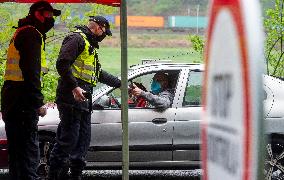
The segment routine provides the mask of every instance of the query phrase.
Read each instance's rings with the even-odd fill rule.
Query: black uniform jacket
[[[85,47],[85,42],[82,36],[78,33],[74,32],[66,37],[63,41],[62,45],[56,65],[57,70],[60,76],[58,83],[57,91],[56,96],[56,104],[68,104],[80,109],[86,110],[90,107],[88,103],[92,103],[91,95],[93,86],[89,83],[74,77],[72,73],[71,66],[75,61],[78,56],[82,53]],[[107,71],[100,70],[100,75],[98,81],[113,87],[120,87],[121,83],[118,78],[106,72]],[[91,53],[95,48],[99,48],[98,44],[91,31],[85,26],[76,26],[77,29],[79,29],[86,35],[91,47],[89,50]],[[86,97],[88,98],[88,102],[84,102],[82,103],[76,102],[71,91],[78,86],[87,91]]]
[[[43,100],[44,98],[41,92],[41,83],[40,79],[41,67],[41,50],[42,40],[41,33],[45,40],[45,36],[42,25],[36,18],[29,16],[18,21],[18,27],[29,25],[33,26],[22,30],[18,33],[14,41],[15,46],[18,51],[20,55],[19,66],[22,72],[24,80],[23,82],[11,81],[5,81],[1,91],[1,111],[4,113],[10,112],[14,110],[25,109],[35,110],[44,105]],[[41,34],[37,32],[40,30]],[[36,29],[32,28],[35,27]]]

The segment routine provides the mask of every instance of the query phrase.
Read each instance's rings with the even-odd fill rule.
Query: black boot
[[[70,180],[81,180],[82,178],[82,173],[83,169],[81,168],[72,168],[71,166],[70,170],[71,174],[70,172]]]
[[[82,175],[73,176],[71,173],[70,180],[82,180]]]
[[[55,171],[49,170],[47,180],[57,180],[57,171]]]
[[[62,167],[58,172],[57,176],[57,180],[68,180],[70,178],[69,173],[69,167]]]
[[[68,180],[69,178],[69,168],[68,166],[64,166],[64,167],[57,168],[56,170],[52,170],[52,169],[49,171],[47,180]]]
[[[86,165],[84,161],[78,160],[71,160],[70,166],[70,170],[71,174],[70,175],[70,180],[81,180],[82,178],[82,172],[84,168]]]

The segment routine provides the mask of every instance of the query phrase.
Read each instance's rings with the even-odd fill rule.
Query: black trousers
[[[7,113],[3,114],[3,119],[5,123],[5,127],[8,143],[9,165],[9,172],[10,180],[37,180],[38,178],[37,173],[36,173],[39,161],[39,151],[38,132],[37,125],[39,118],[35,110],[14,110]]]
[[[56,173],[63,168],[70,165],[71,174],[76,175],[80,175],[85,166],[85,158],[90,144],[91,134],[91,113],[88,111],[81,110],[71,107],[73,106],[58,104],[59,115],[61,120],[58,126],[56,138],[56,142],[51,153],[50,158],[50,173]]]

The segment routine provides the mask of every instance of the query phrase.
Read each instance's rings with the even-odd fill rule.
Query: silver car
[[[166,168],[170,169],[199,167],[200,163],[200,141],[201,101],[202,80],[204,67],[202,64],[157,63],[152,63],[130,67],[128,77],[129,83],[133,82],[140,83],[149,91],[152,78],[156,72],[162,71],[168,74],[170,78],[170,86],[174,91],[174,99],[171,107],[163,111],[151,107],[141,108],[129,103],[129,136],[130,168],[140,169],[141,168]],[[95,90],[93,96],[92,129],[92,135],[91,142],[87,157],[87,166],[99,169],[108,169],[121,168],[122,154],[122,129],[120,105],[120,89],[115,89],[105,85],[99,85]],[[284,143],[283,139],[284,129],[284,111],[281,109],[284,104],[284,84],[282,80],[264,75],[265,105],[265,111],[267,127],[266,131],[270,138],[271,138],[267,146],[268,152],[266,163],[267,166],[265,171],[267,176],[272,176],[272,174],[281,174],[284,167],[280,158],[275,157],[284,151]],[[60,121],[56,107],[48,109],[48,114],[43,118],[41,118],[38,125],[40,138],[41,159],[39,173],[44,175],[48,166],[48,160],[50,151],[54,142],[57,126]],[[3,122],[0,126],[0,141],[5,138]],[[0,148],[4,149],[6,143],[0,144]],[[279,163],[273,163],[279,160]]]

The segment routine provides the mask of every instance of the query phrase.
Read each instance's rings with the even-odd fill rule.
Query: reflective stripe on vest
[[[48,69],[47,65],[45,52],[44,47],[44,42],[42,37],[41,55],[41,74],[42,76],[48,73]]]
[[[98,71],[100,71],[101,70],[97,69],[97,61],[95,58],[95,49],[93,53],[89,53],[90,44],[85,34],[78,30],[77,33],[81,33],[80,34],[83,38],[85,43],[85,47],[82,53],[77,57],[75,61],[72,65],[71,67],[72,71],[72,73],[75,77],[80,79],[93,85],[94,86],[96,85],[99,75]]]
[[[4,78],[4,80],[19,81],[24,81],[24,80],[21,69],[20,69],[19,65],[20,57],[19,52],[16,48],[14,42],[15,39],[17,35],[21,30],[31,27],[35,29],[40,33],[42,41],[41,50],[41,78],[43,74],[43,73],[47,73],[47,69],[45,53],[44,48],[44,43],[42,34],[34,27],[29,25],[28,25],[17,29],[12,39],[8,49],[6,66]]]

